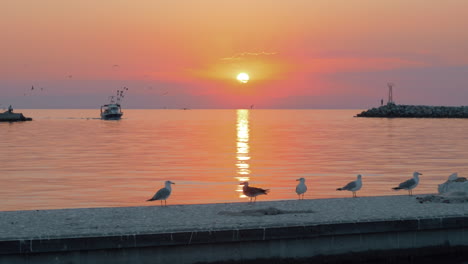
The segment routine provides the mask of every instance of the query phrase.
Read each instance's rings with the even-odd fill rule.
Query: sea
[[[422,173],[418,187],[413,191],[415,195],[436,194],[438,185],[445,182],[450,174],[457,172],[462,177],[468,176],[468,119],[372,118],[355,117],[362,109],[340,110],[305,110],[231,109],[227,110],[169,109],[148,110],[126,109],[121,120],[100,120],[99,109],[24,109],[14,110],[34,119],[27,122],[0,123],[0,211],[76,208],[140,206],[156,205],[160,202],[146,202],[168,179],[175,183],[168,204],[185,204],[247,202],[247,198],[242,195],[240,182],[247,181],[253,186],[269,189],[270,193],[258,197],[258,201],[298,199],[295,189],[298,178],[305,178],[308,189],[304,199],[317,199],[351,197],[352,192],[335,190],[356,179],[357,173],[362,175],[363,186],[356,196],[408,195],[406,190],[391,190],[401,182],[411,178],[414,171]]]

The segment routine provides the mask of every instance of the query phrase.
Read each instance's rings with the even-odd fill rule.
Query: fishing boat
[[[118,120],[122,118],[123,113],[121,110],[121,105],[120,103],[124,96],[123,92],[129,89],[125,87],[121,90],[117,90],[117,95],[115,96],[111,96],[109,97],[110,101],[108,104],[105,104],[101,106],[101,119],[106,120]]]
[[[121,105],[117,103],[110,103],[101,106],[101,119],[108,120],[116,120],[120,119],[123,114],[123,113],[121,110]]]

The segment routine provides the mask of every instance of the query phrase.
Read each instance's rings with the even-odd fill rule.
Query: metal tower
[[[388,104],[393,103],[394,103],[393,98],[393,89],[394,83],[388,83],[387,85],[389,89],[388,102]]]

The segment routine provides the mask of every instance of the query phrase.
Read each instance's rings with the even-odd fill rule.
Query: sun
[[[237,76],[237,80],[242,83],[246,83],[248,82],[250,78],[248,74],[243,72],[241,74],[240,72]]]

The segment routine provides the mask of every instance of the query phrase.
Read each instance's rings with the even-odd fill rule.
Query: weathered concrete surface
[[[264,202],[251,205],[242,203],[230,204],[188,205],[171,206],[166,208],[158,207],[102,208],[35,211],[0,212],[0,263],[187,263],[235,260],[242,261],[260,258],[306,258],[322,255],[332,255],[381,250],[415,249],[427,247],[442,246],[449,248],[459,246],[468,248],[468,204],[419,203],[415,197],[401,196],[375,197],[291,201]],[[252,214],[257,210],[265,214]]]
[[[414,105],[399,105],[391,103],[377,108],[372,108],[366,111],[364,111],[356,115],[358,117],[389,117],[394,118],[398,117],[403,118],[468,118],[468,106],[451,107],[449,106],[436,106]]]
[[[25,116],[21,113],[15,113],[7,111],[3,113],[0,113],[0,122],[7,122],[26,121],[32,121],[32,118],[23,117]]]

